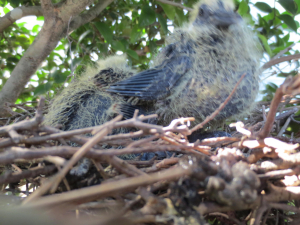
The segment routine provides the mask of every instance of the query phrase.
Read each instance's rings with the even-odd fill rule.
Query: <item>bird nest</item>
[[[300,160],[299,145],[295,138],[289,139],[281,137],[298,108],[292,107],[284,109],[285,113],[279,113],[286,104],[295,103],[289,98],[282,103],[283,96],[299,94],[299,75],[285,81],[277,90],[272,103],[258,103],[261,109],[254,113],[243,122],[239,122],[229,125],[227,132],[231,131],[233,137],[217,137],[189,143],[187,136],[207,123],[226,105],[230,97],[223,103],[217,111],[196,127],[190,128],[189,123],[194,118],[182,118],[173,120],[169,126],[164,127],[143,122],[157,115],[135,116],[128,120],[121,120],[121,115],[99,126],[69,131],[62,131],[56,128],[42,125],[44,104],[44,98],[40,99],[37,109],[27,107],[23,105],[9,105],[22,109],[25,113],[2,119],[7,125],[0,127],[1,141],[0,165],[1,173],[0,180],[2,195],[0,199],[0,205],[7,209],[0,208],[0,217],[6,221],[15,221],[8,224],[20,224],[27,220],[36,225],[41,216],[51,224],[98,224],[247,224],[300,224],[299,209],[300,189],[298,176]],[[117,156],[127,154],[132,154],[165,151],[174,153],[172,157],[159,160],[155,157],[148,161],[141,161],[139,157],[131,160],[123,160]],[[94,165],[84,177],[76,177],[69,174],[70,169],[83,157],[91,159]],[[110,135],[113,129],[135,127],[138,131]],[[283,126],[273,127],[274,121],[287,121]],[[69,142],[76,143],[78,147],[71,147]],[[109,149],[103,149],[104,144],[113,147]],[[88,133],[93,133],[92,137],[84,136]],[[23,217],[15,217],[19,212]],[[119,149],[120,144],[125,148]],[[269,108],[267,116],[265,112]]]

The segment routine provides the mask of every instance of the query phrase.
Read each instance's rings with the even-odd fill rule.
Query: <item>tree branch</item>
[[[17,20],[27,16],[42,16],[43,14],[43,12],[41,6],[32,6],[28,7],[24,6],[22,6],[14,9],[8,13],[4,16],[0,18],[0,34],[5,29],[11,25]]]
[[[286,48],[282,50],[271,59],[272,60],[280,57],[287,52],[293,48],[296,44],[297,43],[294,43],[292,44]]]
[[[41,0],[41,5],[44,10],[49,10],[53,9],[53,6],[51,0]]]
[[[67,3],[62,5],[60,10],[63,12],[68,12],[71,16],[75,17],[76,16],[80,13],[84,11],[86,8],[88,6],[94,2],[96,0],[75,0],[71,1],[67,1]],[[70,18],[64,18],[68,21],[69,21]]]
[[[89,22],[95,18],[110,4],[115,0],[103,0],[97,4],[91,9],[85,13],[81,15],[74,17],[74,18],[71,23],[69,28],[69,32],[71,32],[81,26]]]
[[[5,109],[5,103],[7,102],[12,103],[17,99],[32,75],[33,75],[40,65],[53,50],[59,41],[66,33],[69,20],[86,9],[86,7],[95,0],[78,0],[68,1],[62,4],[52,5],[51,0],[42,0],[42,6],[43,14],[45,17],[45,22],[41,30],[35,40],[25,53],[17,65],[12,72],[10,77],[4,85],[0,93],[0,115],[5,116],[9,114]],[[98,7],[94,7],[93,14],[90,14],[90,20],[96,17],[112,0],[107,0],[100,2],[103,4],[97,4]],[[81,26],[84,23],[80,23]],[[78,29],[78,26],[74,27]]]
[[[50,20],[54,17],[55,13],[53,4],[52,4],[51,0],[41,0],[41,6],[43,11],[44,19],[44,23],[47,23],[49,19]]]
[[[293,60],[300,59],[300,52],[299,54],[289,55],[291,56],[286,56],[278,58],[272,59],[268,62],[263,65],[262,68],[264,70],[265,70],[277,64],[287,61]]]

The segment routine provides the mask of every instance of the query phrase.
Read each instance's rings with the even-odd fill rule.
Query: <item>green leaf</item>
[[[262,42],[263,45],[266,51],[271,58],[272,56],[272,52],[267,40],[266,37],[260,34],[258,34],[259,37]]]
[[[58,50],[64,50],[65,49],[64,44],[61,44],[55,48],[56,52]]]
[[[72,66],[75,70],[77,66],[82,62],[82,58],[74,58],[71,63]]]
[[[95,24],[97,28],[101,34],[108,43],[111,43],[113,38],[113,33],[109,26],[105,23],[101,22],[95,22]]]
[[[33,34],[34,33],[38,33],[41,27],[40,25],[35,25],[32,29]]]
[[[142,9],[141,14],[139,20],[139,27],[145,27],[149,25],[150,25],[155,22],[156,16],[155,17],[155,12],[152,8],[147,5],[145,5]]]
[[[264,12],[272,13],[270,12],[272,12],[272,8],[267,4],[263,2],[258,2],[253,5],[258,8],[260,10]]]
[[[19,35],[21,36],[17,36],[16,39],[17,42],[20,42],[21,46],[25,46],[23,45],[31,43],[30,42],[30,40],[24,35]]]
[[[40,95],[45,93],[50,90],[53,85],[53,82],[48,82],[45,84],[41,84],[38,86],[37,87],[34,91],[34,95]]]
[[[249,9],[249,7],[245,0],[243,0],[239,5],[238,12],[241,16],[245,15],[245,13],[246,15]]]
[[[130,49],[129,49],[126,51],[129,56],[137,60],[139,60],[139,58],[138,54],[134,51]]]
[[[168,32],[167,20],[160,14],[156,14],[159,22],[161,25],[162,29],[164,33],[165,34],[169,33]]]
[[[55,83],[63,83],[66,79],[69,74],[69,72],[65,72],[63,73],[60,71],[59,70],[55,70],[51,75],[51,76],[54,80]]]
[[[182,26],[185,21],[186,23],[187,18],[185,16],[183,12],[183,10],[179,9],[176,8],[176,15],[175,15],[178,22],[178,25],[181,26]]]
[[[295,1],[293,0],[278,0],[278,1],[284,9],[295,15],[297,13],[298,7]]]
[[[298,7],[297,14],[299,14],[300,12],[300,0],[294,0]]]
[[[121,39],[120,42],[122,43],[124,50],[128,49],[129,45],[129,42],[125,39]]]
[[[44,16],[38,16],[37,19],[39,21],[44,21]]]
[[[167,4],[159,3],[158,3],[163,9],[165,13],[169,19],[174,20],[175,14],[175,7]]]
[[[6,58],[7,63],[8,62],[11,62],[18,63],[19,61],[17,58],[13,57],[10,57]]]
[[[6,7],[4,7],[3,10],[5,14],[9,13],[11,11]]]
[[[130,41],[131,43],[135,43],[140,35],[141,35],[142,30],[140,29],[138,25],[135,25],[132,30],[130,37]]]
[[[97,43],[97,46],[100,52],[106,54],[108,51],[108,44],[106,43]]]
[[[125,49],[123,44],[119,41],[112,41],[111,45],[113,49],[121,51],[124,51]]]
[[[286,46],[281,46],[279,47],[278,47],[274,49],[273,48],[273,53],[276,54],[285,49],[286,49]]]
[[[79,45],[82,40],[92,31],[90,30],[85,31],[83,34],[80,35],[80,36],[78,40],[77,46],[78,45]]]
[[[286,25],[296,32],[297,32],[298,27],[293,17],[289,15],[285,14],[281,14],[283,15],[279,15],[278,18],[282,20]]]
[[[150,41],[149,44],[150,51],[151,53],[155,53],[157,48],[156,42],[154,41]]]
[[[282,38],[282,39],[284,42],[288,42],[290,37],[290,34],[289,33]]]
[[[10,5],[15,8],[18,7],[21,1],[19,0],[10,0]]]

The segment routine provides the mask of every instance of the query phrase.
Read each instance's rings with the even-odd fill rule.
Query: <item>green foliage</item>
[[[187,11],[177,7],[152,0],[147,1],[127,0],[121,0],[112,2],[96,19],[82,26],[73,32],[69,37],[63,38],[55,49],[41,66],[24,91],[20,96],[18,102],[35,100],[39,94],[47,94],[53,96],[61,87],[65,81],[69,82],[72,76],[67,76],[72,73],[76,74],[97,59],[96,55],[101,58],[114,54],[120,51],[127,54],[130,64],[139,69],[147,69],[151,59],[163,46],[166,35],[171,32],[174,27],[183,25],[188,19]],[[293,44],[290,33],[295,36],[300,23],[294,19],[300,12],[300,0],[277,0],[277,4],[282,6],[285,11],[280,12],[273,6],[261,1],[254,4],[249,0],[235,0],[237,4],[236,8],[239,14],[249,22],[257,33],[265,52],[266,61]],[[25,22],[20,23],[18,21],[0,33],[0,89],[24,53],[32,43],[42,27],[37,23],[29,30]],[[0,12],[9,13],[12,8],[20,6],[40,6],[40,0],[0,0]],[[267,86],[264,94],[264,100],[270,100],[275,90],[272,84]],[[191,8],[197,0],[183,0],[184,5]],[[287,72],[279,71],[278,76],[285,76],[289,74],[295,74],[295,70]],[[259,10],[259,15],[251,15],[251,7]],[[291,55],[298,52],[292,48],[283,55]],[[35,19],[42,22],[45,18],[41,16]],[[55,0],[54,3],[58,3],[62,0]]]

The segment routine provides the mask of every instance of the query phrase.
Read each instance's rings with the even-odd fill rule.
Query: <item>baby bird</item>
[[[129,110],[138,108],[127,103],[124,97],[105,92],[105,90],[112,83],[120,81],[129,77],[137,72],[127,65],[125,56],[111,56],[104,60],[100,60],[96,63],[97,67],[90,67],[78,78],[80,79],[74,81],[57,96],[55,98],[50,108],[48,113],[45,117],[45,124],[53,126],[62,125],[62,130],[71,130],[100,125],[112,119],[119,114],[123,114],[126,119],[127,117],[126,109],[130,111],[130,115],[134,113]],[[118,109],[122,107],[122,112]]]
[[[119,114],[123,114],[126,119],[132,115],[137,107],[127,104],[124,97],[105,92],[105,90],[110,84],[129,77],[137,72],[129,67],[128,67],[125,56],[112,56],[96,62],[97,67],[88,67],[84,73],[82,73],[79,79],[75,80],[58,95],[54,99],[45,118],[44,124],[52,126],[62,125],[62,130],[71,130],[95,126],[100,125],[112,119]],[[70,172],[71,175],[75,175],[78,177],[85,175],[91,167],[91,161],[84,157]],[[113,133],[130,131],[123,129],[113,130]],[[131,158],[136,157],[133,155],[127,155],[122,158]]]
[[[231,116],[243,116],[253,108],[255,99],[258,92],[259,70],[259,62],[261,55],[258,49],[259,43],[240,16],[234,10],[234,4],[232,0],[200,0],[195,6],[191,13],[189,23],[175,30],[166,40],[166,45],[154,60],[153,68],[139,73],[129,78],[111,85],[106,91],[123,96],[130,96],[137,97],[142,104],[152,107],[153,112],[159,115],[159,124],[168,125],[171,120],[180,117],[195,117],[195,123],[201,122],[218,108],[220,104],[224,102],[241,76],[247,74],[226,107],[215,117],[213,122],[219,122]]]
[[[139,115],[144,114],[149,114],[145,105],[141,108],[130,104],[125,97],[105,92],[109,85],[130,77],[137,73],[137,72],[128,66],[126,60],[126,56],[111,56],[103,60],[96,62],[97,67],[88,67],[81,75],[79,79],[75,80],[58,95],[54,99],[45,118],[44,124],[52,126],[62,125],[62,130],[71,130],[78,129],[100,125],[109,121],[119,114],[122,114],[125,119],[133,118],[132,117],[136,108],[139,110]],[[77,166],[73,168],[70,172],[71,175],[81,176],[87,174],[92,162],[84,157]],[[132,131],[128,128],[121,128],[113,131],[113,133],[122,133]],[[142,156],[141,160],[148,160],[154,156],[154,153],[147,153]],[[121,158],[128,159],[136,157],[138,155],[129,154],[121,156]],[[156,154],[160,157],[164,157],[166,156],[164,152],[160,152]],[[152,123],[153,121],[147,121]]]

